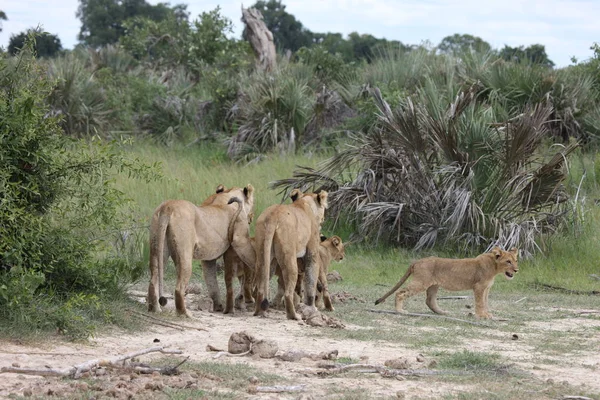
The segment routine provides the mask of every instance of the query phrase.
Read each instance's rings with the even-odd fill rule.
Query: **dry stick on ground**
[[[568,289],[563,287],[555,286],[547,284],[539,283],[535,283],[531,285],[535,288],[541,288],[558,291],[565,293],[571,294],[584,295],[600,295],[600,291],[593,290],[591,291],[585,291]]]
[[[119,364],[128,359],[153,352],[160,352],[166,354],[182,354],[182,350],[169,350],[164,346],[159,347],[153,347],[133,352],[111,359],[93,359],[69,368],[59,369],[46,368],[46,369],[25,368],[15,367],[2,367],[0,370],[0,374],[5,373],[18,373],[27,375],[50,376],[60,376],[78,379],[81,375],[81,374],[99,366],[109,366],[120,367]]]
[[[306,385],[297,385],[295,386],[260,386],[254,387],[249,390],[250,392],[265,393],[272,393],[295,392],[299,392],[305,390]]]
[[[385,366],[374,364],[349,364],[347,365],[337,366],[333,368],[317,371],[317,375],[324,376],[342,373],[347,371],[356,370],[355,372],[370,373],[376,372],[385,377],[398,376],[412,376],[435,375],[465,375],[466,371],[458,371],[452,370],[440,371],[421,369],[414,370],[412,369],[393,369]]]
[[[473,296],[444,296],[440,297],[437,297],[438,300],[456,300],[469,299]]]
[[[132,369],[133,371],[138,372],[142,374],[150,374],[154,372],[158,372],[164,375],[174,375],[178,373],[178,367],[190,359],[190,355],[176,365],[171,367],[163,367],[161,368],[157,367],[153,367],[138,365],[133,366]]]
[[[471,321],[461,319],[457,318],[434,314],[424,314],[416,313],[402,312],[385,310],[381,310],[367,309],[367,311],[375,313],[391,314],[396,315],[412,316],[419,317],[425,317],[438,318],[461,322],[473,325],[480,326],[489,326],[489,325]]]
[[[158,325],[169,326],[169,325],[174,328],[181,328],[181,330],[186,329],[194,329],[200,331],[209,331],[204,328],[195,327],[164,320],[156,317],[139,312],[134,310],[128,309],[128,311],[136,315],[150,319],[156,322]]]

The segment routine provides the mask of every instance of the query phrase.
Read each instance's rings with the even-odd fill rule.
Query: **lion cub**
[[[423,291],[427,291],[426,305],[434,312],[440,314],[446,313],[437,306],[437,293],[439,287],[452,291],[473,289],[475,298],[475,315],[480,318],[493,318],[488,311],[488,295],[496,275],[504,274],[507,279],[511,280],[518,271],[517,261],[518,251],[515,247],[509,251],[505,251],[496,246],[488,253],[482,254],[474,258],[460,259],[450,259],[434,257],[430,257],[415,261],[396,285],[388,292],[376,301],[376,305],[382,302],[393,293],[412,275],[414,276],[408,286],[396,293],[395,305],[396,311],[403,312],[403,301],[407,298]]]

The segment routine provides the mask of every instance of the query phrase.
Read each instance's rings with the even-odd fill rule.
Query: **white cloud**
[[[283,0],[287,11],[291,13],[309,29],[316,32],[339,32],[345,34],[355,31],[389,39],[398,40],[408,44],[416,44],[428,40],[436,45],[443,37],[457,33],[467,33],[482,37],[494,47],[528,45],[538,43],[545,45],[550,58],[559,66],[568,65],[572,54],[583,60],[593,55],[589,47],[595,42],[600,40],[600,26],[597,22],[597,17],[600,13],[600,2],[593,0],[486,0],[465,0],[459,1],[435,0]],[[7,46],[10,36],[42,22],[46,31],[58,35],[65,47],[69,48],[75,45],[80,23],[75,16],[78,0],[3,0],[0,7],[10,19],[3,22],[3,31],[0,35],[0,45]],[[235,27],[235,34],[239,36],[243,27],[240,21],[242,0],[198,0],[186,2],[192,18],[219,5],[224,15],[231,19]],[[245,7],[253,4],[255,0],[246,0]],[[171,4],[176,4],[187,0],[171,0]],[[160,0],[150,0],[154,4]]]

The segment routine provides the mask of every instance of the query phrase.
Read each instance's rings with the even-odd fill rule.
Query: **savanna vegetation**
[[[13,37],[9,49],[0,55],[0,319],[3,333],[56,331],[74,338],[87,337],[99,324],[120,322],[122,307],[116,305],[129,284],[140,279],[147,270],[147,222],[155,206],[167,198],[184,198],[199,203],[220,183],[238,186],[251,182],[257,189],[257,212],[282,199],[291,188],[330,191],[330,207],[325,231],[362,242],[352,257],[364,260],[384,257],[373,277],[393,263],[416,254],[472,255],[496,245],[520,248],[538,274],[529,279],[556,283],[555,270],[571,275],[575,286],[592,286],[586,275],[593,273],[598,254],[594,239],[598,237],[596,201],[600,179],[600,160],[596,157],[600,136],[600,47],[593,43],[593,58],[555,69],[542,44],[494,49],[482,39],[464,33],[446,37],[438,46],[391,41],[364,34],[312,33],[277,0],[257,1],[278,50],[277,68],[267,73],[256,68],[252,48],[245,38],[232,38],[232,23],[216,8],[191,17],[185,5],[150,4],[145,1],[80,0],[77,15],[81,22],[80,45],[64,51],[57,36],[30,31]],[[0,19],[11,18],[0,11]]]

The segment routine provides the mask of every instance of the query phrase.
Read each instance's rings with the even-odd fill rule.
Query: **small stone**
[[[513,334],[511,338],[513,340],[518,340],[519,338],[520,337],[516,334]]]
[[[20,368],[20,364],[16,362],[14,362],[13,364],[12,362],[12,367],[19,368]]]
[[[552,378],[548,378],[546,381],[547,384],[553,385],[555,383],[553,379]]]
[[[396,398],[401,400],[405,399],[405,395],[404,391],[399,391],[397,392],[396,393]]]
[[[248,381],[252,384],[256,384],[260,381],[259,380],[256,376],[252,376],[248,378]]]
[[[161,341],[157,338],[156,338],[152,341],[155,343],[159,343]]]
[[[416,361],[419,362],[423,362],[425,361],[425,357],[421,354],[418,354],[416,358]]]
[[[468,309],[472,309],[472,306],[468,304],[464,306]]]
[[[26,397],[31,397],[33,395],[33,391],[29,388],[23,390],[23,396]]]
[[[436,360],[432,360],[428,365],[428,368],[432,369],[436,367],[437,367],[437,362]]]

